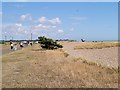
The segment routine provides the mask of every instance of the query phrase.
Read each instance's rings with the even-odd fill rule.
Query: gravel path
[[[64,50],[70,55],[77,58],[81,57],[82,58],[86,59],[86,60],[91,62],[95,62],[104,66],[116,68],[118,68],[118,47],[114,47],[101,49],[82,49],[74,50],[74,47],[79,45],[84,43],[78,42],[62,42],[60,43],[64,46]],[[86,41],[85,43],[87,43]]]

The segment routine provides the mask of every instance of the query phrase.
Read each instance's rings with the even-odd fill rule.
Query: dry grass
[[[118,67],[118,70],[116,67],[116,69],[112,67],[106,67],[102,65],[95,62],[89,61],[84,58],[78,57],[80,58],[76,58],[72,60],[75,62],[79,62],[79,61],[85,64],[92,66],[96,66],[101,68],[105,68],[113,70],[116,72],[120,71]]]
[[[21,49],[23,50],[19,50],[4,54],[2,56],[3,59],[2,62],[15,62],[19,61],[34,60],[39,60],[39,56],[41,60],[42,57],[42,59],[47,57],[49,59],[54,59],[60,57],[62,57],[63,58],[68,56],[66,52],[63,52],[65,51],[61,49],[59,50],[60,49],[56,50],[50,50],[42,49],[39,44],[35,45],[31,46],[33,47],[29,46],[28,47]]]
[[[96,65],[91,62],[87,62],[84,58],[78,58],[74,60],[71,60],[74,58],[65,57],[64,52],[65,54],[65,51],[61,49],[55,50],[41,50],[39,46],[35,45],[36,46],[24,48],[23,50],[20,50],[6,54],[3,55],[3,85],[2,83],[3,88],[83,88],[94,88],[99,87],[97,88],[112,87],[112,88],[115,87],[117,88],[118,80],[118,74],[115,70],[104,67],[105,68]],[[82,61],[82,63],[80,62],[78,61]]]
[[[82,44],[78,46],[74,47],[74,49],[100,49],[105,48],[116,47],[120,47],[120,42],[98,42],[96,43],[88,43]]]
[[[2,50],[6,49],[10,49],[10,45],[8,45],[2,44],[0,49]]]
[[[89,65],[102,67],[102,65],[98,64],[95,62],[88,61],[84,58],[78,57],[80,58],[76,58],[72,61],[76,62],[79,61],[85,64]]]
[[[66,57],[70,56],[69,55],[67,52],[62,49],[59,49],[59,51],[61,51],[64,55]]]

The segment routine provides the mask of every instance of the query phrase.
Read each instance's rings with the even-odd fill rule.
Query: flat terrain
[[[61,42],[61,43],[64,47],[64,49],[67,53],[76,58],[82,58],[90,62],[94,62],[99,64],[103,66],[108,66],[106,67],[113,68],[111,67],[116,68],[118,68],[118,49],[119,47],[101,48],[103,49],[73,49],[77,46],[81,46],[79,45],[84,46],[85,44],[85,47],[92,44],[94,45],[94,43],[87,42],[83,43],[79,42]]]
[[[90,50],[74,50],[74,47],[79,45],[83,43],[79,42],[60,42],[64,47],[63,49],[51,50],[45,50],[41,49],[39,45],[30,46],[16,51],[4,54],[3,53],[2,60],[2,68],[3,72],[2,77],[2,84],[3,88],[16,88],[14,87],[21,88],[46,88],[44,87],[51,88],[88,88],[97,88],[95,87],[101,88],[105,88],[110,87],[108,88],[118,87],[118,70],[116,66],[114,66],[118,64],[117,61],[117,47],[116,47],[101,49],[100,48],[101,52],[100,51],[96,49]],[[96,64],[98,63],[102,65],[100,65]],[[97,58],[99,57],[100,59]]]

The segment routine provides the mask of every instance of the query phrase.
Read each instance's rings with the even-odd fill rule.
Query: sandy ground
[[[118,47],[105,48],[101,49],[79,49],[75,50],[74,48],[75,46],[79,46],[80,44],[84,44],[88,42],[83,43],[81,42],[61,42],[61,43],[64,47],[64,49],[67,53],[76,58],[79,58],[80,57],[85,59],[90,62],[94,62],[104,66],[110,67],[113,68],[111,67],[115,68],[118,68]]]
[[[64,51],[60,49],[56,50],[43,50],[38,46],[33,46],[31,47],[23,48],[23,50],[20,50],[13,52],[5,54],[3,56],[2,61],[3,59],[2,70],[2,87],[5,88],[97,88],[117,88],[118,86],[118,74],[117,69],[111,69],[106,67],[102,67],[95,65],[91,65],[80,61],[73,57],[72,54],[67,57],[66,58],[65,53]],[[69,43],[68,46],[68,48],[70,48],[78,44],[78,45],[81,43],[72,43],[74,44]],[[69,50],[67,51],[66,43],[63,43],[64,47],[65,50],[70,54]]]

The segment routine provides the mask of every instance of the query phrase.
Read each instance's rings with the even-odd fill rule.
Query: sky
[[[0,1],[5,2],[119,2],[119,0],[68,0],[70,1],[66,0],[0,0]]]
[[[37,39],[40,36],[44,36],[55,39],[64,39],[81,40],[79,39],[83,38],[86,40],[117,40],[118,38],[118,3],[116,2],[55,2],[7,2],[3,2],[2,5],[2,11],[1,9],[0,14],[2,17],[2,39],[5,39],[5,36],[7,36],[7,40],[12,39],[13,36],[13,39],[25,39],[29,40],[31,36],[30,36],[32,32],[33,38],[33,39]]]

